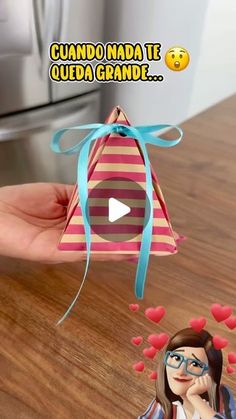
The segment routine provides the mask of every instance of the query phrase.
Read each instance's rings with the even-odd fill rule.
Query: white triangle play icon
[[[126,215],[126,214],[130,213],[131,209],[130,207],[124,204],[120,201],[114,198],[109,198],[109,212],[108,219],[110,222],[114,222],[119,219]]]

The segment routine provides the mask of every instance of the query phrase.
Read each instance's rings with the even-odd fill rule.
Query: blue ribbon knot
[[[138,299],[143,299],[144,289],[152,239],[153,215],[152,178],[149,159],[146,147],[146,143],[167,148],[177,145],[181,140],[183,136],[183,132],[178,126],[168,125],[131,126],[127,125],[114,123],[115,124],[90,124],[71,127],[59,130],[54,133],[51,143],[51,148],[54,152],[68,155],[78,153],[77,178],[78,193],[84,226],[87,253],[85,270],[81,285],[74,299],[63,316],[56,324],[60,324],[65,319],[76,302],[78,298],[87,274],[89,265],[91,250],[91,239],[87,201],[88,197],[88,164],[90,147],[93,141],[113,133],[119,133],[138,141],[144,160],[146,175],[146,200],[144,220],[140,251],[136,272],[135,285],[135,294]],[[60,141],[65,132],[75,130],[87,130],[91,130],[86,137],[72,147],[62,150],[60,146]],[[166,129],[175,128],[179,134],[178,138],[174,140],[169,140],[150,134]]]

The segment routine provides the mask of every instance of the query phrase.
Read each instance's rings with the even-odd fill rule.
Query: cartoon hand
[[[209,390],[212,386],[212,381],[211,377],[207,374],[197,378],[194,383],[188,390],[186,394],[187,398],[191,398],[191,397],[196,395],[200,395]]]

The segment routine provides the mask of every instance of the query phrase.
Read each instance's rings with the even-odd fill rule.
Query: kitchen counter
[[[236,95],[200,114],[183,124],[184,140],[172,150],[149,147],[151,160],[159,179],[167,204],[174,229],[188,238],[181,244],[177,255],[159,258],[151,257],[146,284],[145,297],[140,303],[140,311],[134,312],[129,311],[129,304],[137,302],[134,296],[135,263],[125,262],[91,262],[87,279],[76,307],[61,326],[54,326],[75,296],[84,272],[84,263],[46,265],[5,258],[0,258],[0,419],[23,419],[48,418],[52,419],[97,418],[134,418],[143,412],[155,394],[155,382],[148,377],[155,368],[159,359],[145,361],[145,370],[141,373],[134,372],[132,365],[142,359],[142,349],[148,346],[146,339],[149,334],[164,332],[171,334],[187,326],[190,318],[204,316],[208,319],[206,329],[213,334],[220,334],[229,340],[229,347],[223,351],[225,359],[222,382],[235,389],[236,373],[230,375],[225,372],[227,352],[236,350],[236,329],[231,331],[223,324],[215,322],[210,313],[210,304],[219,303],[232,306],[236,316],[235,250],[236,201],[235,197],[236,181],[236,144],[235,140],[236,124]],[[147,307],[162,305],[166,308],[166,315],[157,326],[145,318],[144,311]],[[130,342],[131,338],[141,334],[146,342],[140,347],[135,347]]]

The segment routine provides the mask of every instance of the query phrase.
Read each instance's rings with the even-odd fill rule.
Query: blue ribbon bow
[[[118,133],[134,139],[138,140],[144,159],[146,174],[146,197],[144,224],[142,235],[140,251],[136,273],[135,284],[135,293],[137,298],[142,299],[144,292],[144,288],[149,259],[150,250],[152,241],[153,211],[152,178],[149,159],[146,147],[146,143],[166,148],[175,146],[181,141],[183,134],[182,130],[178,126],[166,125],[134,126],[136,127],[116,123],[112,124],[100,124],[91,124],[76,126],[59,130],[54,133],[51,143],[51,148],[54,152],[68,155],[78,153],[77,178],[78,191],[81,209],[84,225],[87,254],[85,271],[80,288],[71,304],[63,316],[56,324],[60,324],[67,316],[78,298],[87,274],[89,265],[91,244],[89,217],[87,202],[88,196],[88,163],[90,147],[92,142],[111,133]],[[63,134],[69,130],[85,130],[87,129],[92,130],[86,137],[73,147],[62,150],[60,147],[60,141]],[[180,136],[174,140],[167,140],[150,134],[167,128],[176,128]]]

